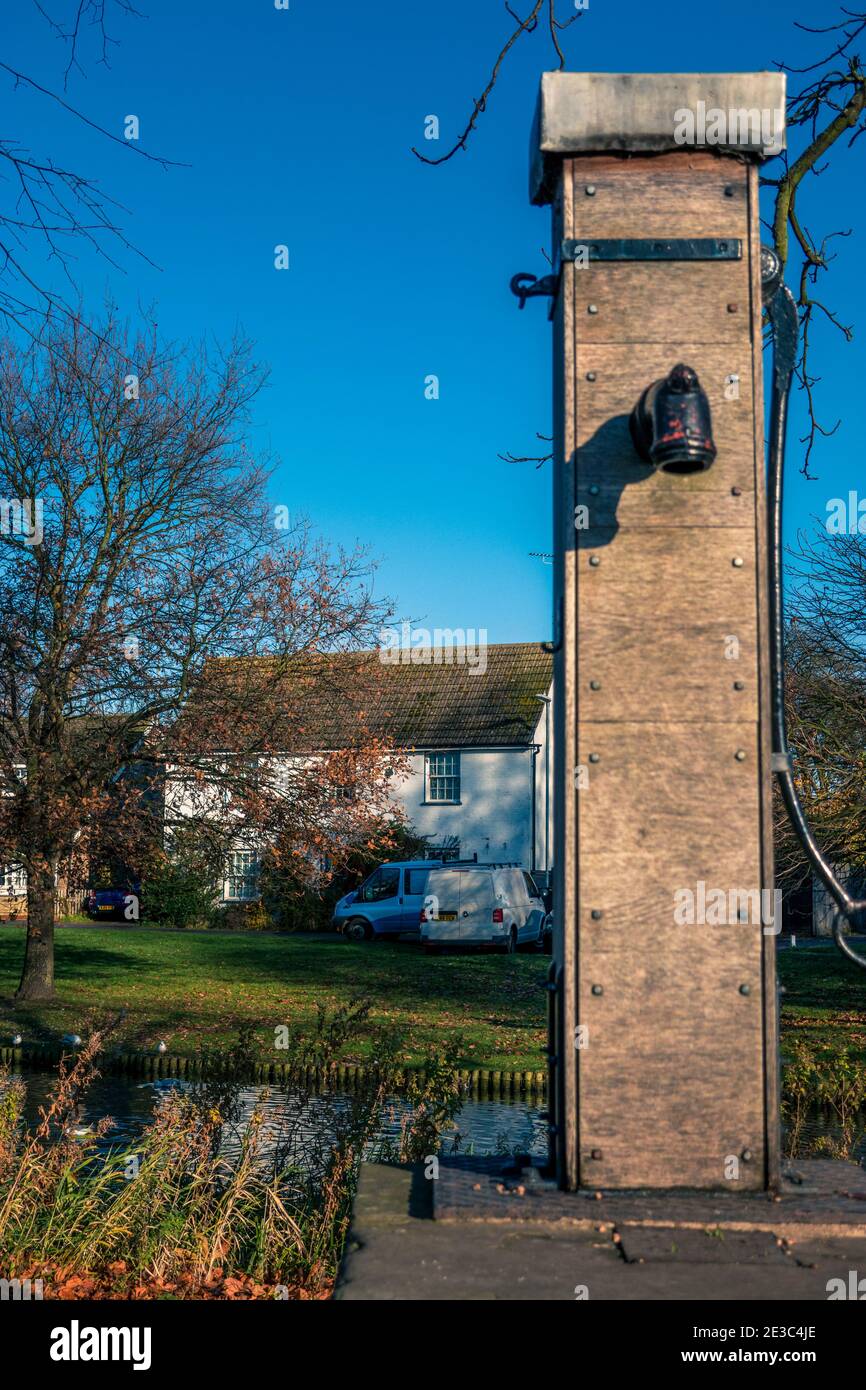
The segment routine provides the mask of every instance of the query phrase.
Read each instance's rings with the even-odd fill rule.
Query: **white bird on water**
[[[81,1106],[76,1111],[75,1118],[66,1127],[64,1132],[70,1137],[79,1138],[85,1138],[93,1132],[93,1126],[83,1122],[83,1116]]]

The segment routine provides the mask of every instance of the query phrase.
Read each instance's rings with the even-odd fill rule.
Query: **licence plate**
[[[457,913],[450,911],[439,911],[437,920],[444,921],[457,921]]]

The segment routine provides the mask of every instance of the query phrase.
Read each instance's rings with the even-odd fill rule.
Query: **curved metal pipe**
[[[819,847],[811,831],[793,778],[787,740],[784,691],[784,621],[782,575],[782,529],[784,466],[788,401],[797,345],[798,327],[797,309],[790,290],[780,283],[766,305],[773,331],[774,356],[768,479],[772,737],[773,747],[772,769],[778,779],[784,803],[793,827],[811,864],[836,904],[832,935],[841,952],[861,967],[866,968],[866,958],[854,950],[842,933],[843,917],[853,929],[866,923],[866,899],[854,899],[845,889]]]

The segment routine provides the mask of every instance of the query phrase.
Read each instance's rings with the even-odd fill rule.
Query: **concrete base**
[[[803,1300],[828,1301],[828,1280],[840,1277],[848,1286],[850,1270],[866,1276],[866,1173],[855,1164],[813,1160],[790,1167],[779,1196],[689,1192],[560,1193],[531,1166],[520,1171],[511,1160],[441,1160],[438,1180],[425,1180],[421,1169],[375,1164],[363,1165],[346,1252],[334,1298],[342,1300]]]

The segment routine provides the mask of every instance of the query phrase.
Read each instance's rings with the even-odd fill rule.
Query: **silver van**
[[[424,891],[424,905],[421,911],[420,936],[426,949],[433,951],[444,945],[488,946],[508,954],[522,947],[544,948],[546,915],[542,897],[530,874],[515,865],[445,866],[429,870]]]

